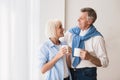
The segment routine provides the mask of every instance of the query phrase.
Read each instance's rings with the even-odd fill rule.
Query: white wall
[[[60,19],[62,22],[64,26],[64,24],[65,20],[64,22],[65,18],[64,20],[65,16],[64,18],[65,14],[64,11],[65,13],[65,5],[64,7],[65,1],[63,0],[40,0],[40,22],[41,30],[39,31],[43,32],[45,28],[45,26],[48,20],[53,19]],[[45,34],[46,33],[41,34],[44,35],[44,36],[41,36],[41,40],[42,38],[41,42],[42,42],[45,36]]]
[[[120,30],[119,32],[120,26],[120,8],[119,10],[120,4],[119,6],[120,0],[66,0],[66,18],[65,22],[66,20],[66,25],[67,29],[70,27],[75,26],[77,24],[77,20],[80,12],[80,8],[85,7],[91,7],[95,9],[98,15],[98,18],[96,22],[95,23],[96,28],[102,33],[106,41],[107,50],[109,59],[110,62],[108,67],[104,69],[103,68],[99,68],[98,71],[98,80],[120,80],[120,75],[119,77],[120,72],[119,70],[120,64],[120,60],[119,55],[120,57],[120,36],[117,34],[120,34]]]

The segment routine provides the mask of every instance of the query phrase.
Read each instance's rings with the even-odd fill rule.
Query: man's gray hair
[[[62,24],[60,20],[56,19],[52,19],[54,20],[49,20],[46,25],[45,32],[47,38],[54,37],[56,36],[56,29],[55,29],[59,24],[60,22]]]
[[[89,7],[84,7],[86,8],[82,8],[81,11],[82,12],[87,12],[88,14],[88,19],[92,19],[93,20],[93,24],[97,18],[97,14],[96,14],[95,10]]]

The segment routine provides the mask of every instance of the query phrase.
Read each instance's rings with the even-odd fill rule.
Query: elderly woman
[[[72,65],[71,64],[70,62],[71,49],[70,47],[66,48],[67,47],[61,47],[61,46],[66,44],[64,42],[60,42],[59,38],[64,36],[63,32],[64,30],[62,26],[62,24],[60,20],[52,20],[48,22],[46,28],[46,32],[48,39],[48,40],[41,45],[39,51],[39,55],[40,69],[43,74],[45,74],[45,80],[71,80],[69,79],[70,75],[68,68],[68,66]]]

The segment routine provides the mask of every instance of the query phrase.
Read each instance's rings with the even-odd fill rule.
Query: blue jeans
[[[94,67],[92,68],[84,68],[74,69],[70,69],[71,74],[72,76],[72,80],[97,80],[97,71],[96,73],[97,69]]]

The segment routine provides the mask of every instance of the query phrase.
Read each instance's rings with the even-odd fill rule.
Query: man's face
[[[78,19],[78,24],[80,28],[80,29],[84,30],[88,28],[89,26],[88,22],[88,18],[86,17],[88,17],[88,13],[86,12],[81,12],[80,17]]]

